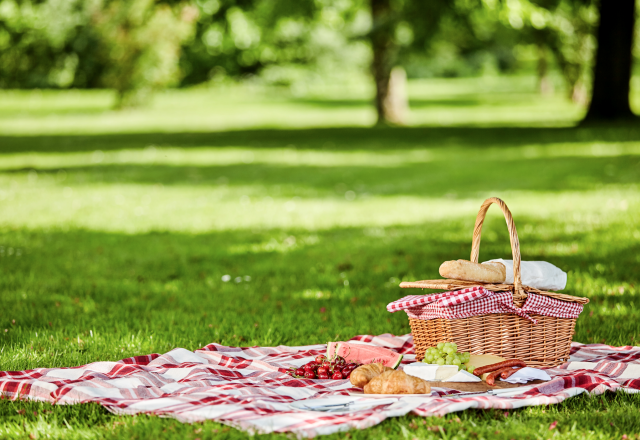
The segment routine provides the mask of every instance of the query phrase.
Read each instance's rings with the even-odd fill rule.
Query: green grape
[[[458,359],[454,359],[453,361],[453,365],[461,366],[459,365],[461,365],[461,361]]]
[[[473,372],[475,369],[475,367],[473,366],[469,366],[468,365],[467,370],[469,373],[473,373]]]
[[[459,367],[459,371],[466,371],[466,367],[464,365],[460,365]]]
[[[457,344],[456,344],[452,342],[451,344],[450,342],[450,347],[454,349],[454,352],[457,351]]]
[[[445,360],[441,358],[439,359],[435,362],[439,365],[445,365]]]
[[[437,347],[440,351],[444,346],[445,344],[441,342],[437,344]]]
[[[425,358],[430,364],[434,359],[435,358],[431,355],[427,355]]]

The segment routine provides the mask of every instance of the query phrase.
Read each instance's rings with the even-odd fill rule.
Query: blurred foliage
[[[586,85],[591,83],[590,76],[597,42],[595,36],[598,20],[597,2],[590,0],[512,0],[505,3],[506,7],[500,15],[503,21],[507,22],[516,29],[521,29],[520,37],[522,42],[537,46],[541,63],[546,56],[546,52],[551,52],[558,67],[565,81],[568,97],[577,102],[586,103],[587,97]],[[540,76],[545,76],[544,67],[539,65]]]
[[[190,37],[199,11],[194,7],[184,4],[174,4],[153,0],[47,0],[41,1],[17,0],[1,0],[0,5],[0,88],[90,87],[109,87],[117,90],[119,105],[135,104],[153,89],[175,84],[180,80],[178,64],[182,44]]]
[[[184,84],[194,84],[213,79],[218,80],[226,76],[239,77],[261,73],[266,82],[287,85],[310,76],[329,78],[339,76],[346,69],[357,69],[366,63],[369,57],[369,49],[365,43],[351,38],[369,29],[369,20],[363,0],[225,0],[195,0],[201,14],[197,29],[197,36],[192,44],[185,48],[182,66],[186,73]]]
[[[100,41],[99,50],[101,57],[106,63],[102,80],[105,85],[116,90],[118,98],[117,107],[134,106],[146,100],[150,92],[156,89],[176,84],[180,78],[178,63],[182,44],[191,36],[194,23],[198,15],[197,9],[189,5],[180,5],[173,8],[169,5],[151,0],[114,0],[95,7],[91,15],[91,22]]]
[[[0,87],[7,88],[28,87],[48,87],[93,86],[97,84],[85,75],[78,76],[79,82],[75,82],[78,71],[85,70],[91,72],[90,77],[98,77],[100,72],[92,72],[93,58],[91,54],[95,41],[86,24],[90,21],[89,4],[80,0],[46,0],[41,2],[2,0],[0,4]]]
[[[369,38],[373,30],[369,0],[183,0],[0,0],[0,88],[84,88],[109,87],[117,90],[123,105],[139,102],[154,89],[174,85],[189,85],[258,76],[267,84],[294,85],[310,81],[336,82],[356,75],[360,78],[368,72],[371,55]],[[387,26],[392,26],[395,62],[404,66],[410,77],[453,77],[537,69],[542,78],[551,70],[559,70],[566,84],[567,95],[580,102],[586,96],[595,45],[594,31],[598,20],[596,0],[441,0],[426,2],[411,0],[391,0],[393,13]]]

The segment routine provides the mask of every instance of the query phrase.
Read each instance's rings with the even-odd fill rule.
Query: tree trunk
[[[391,4],[391,0],[371,0],[372,26],[370,37],[373,54],[372,68],[376,89],[375,101],[378,124],[403,124],[407,105],[405,89],[406,76],[403,70],[394,70],[398,48],[394,41],[395,27],[395,21]]]
[[[548,96],[553,95],[554,91],[553,83],[551,81],[548,74],[548,67],[547,50],[546,46],[540,43],[538,46],[538,63],[537,67],[538,81],[538,89],[541,95]]]
[[[629,104],[629,97],[632,62],[632,53],[636,0],[599,0],[600,22],[597,35],[598,43],[594,73],[592,97],[585,121],[627,119],[634,117]]]

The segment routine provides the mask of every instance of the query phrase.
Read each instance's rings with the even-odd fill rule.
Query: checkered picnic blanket
[[[537,386],[517,397],[471,396],[454,399],[440,397],[458,392],[435,387],[430,397],[405,397],[394,403],[340,414],[295,410],[288,405],[293,401],[310,398],[344,396],[352,389],[348,380],[312,380],[292,378],[285,373],[289,367],[302,365],[325,352],[327,345],[262,347],[233,347],[211,344],[193,352],[179,348],[162,355],[154,354],[130,358],[115,362],[98,362],[74,368],[35,369],[17,372],[0,372],[0,393],[13,399],[23,398],[62,404],[97,402],[116,414],[150,413],[175,418],[184,422],[213,420],[254,433],[292,432],[302,438],[352,429],[363,429],[377,424],[389,417],[401,416],[410,412],[424,416],[441,415],[470,408],[494,408],[507,409],[557,403],[584,392],[597,393],[622,389],[632,392],[640,391],[640,347],[613,347],[599,344],[589,345],[573,343],[571,361],[559,368],[547,370],[553,380]],[[385,334],[378,336],[357,336],[349,341],[389,348],[405,355],[404,364],[415,361],[411,335],[395,336]]]
[[[582,304],[563,301],[537,294],[529,293],[526,301],[522,308],[516,308],[513,304],[512,294],[508,292],[494,292],[479,286],[475,286],[455,291],[452,291],[429,295],[412,295],[406,296],[387,305],[387,311],[392,312],[404,310],[410,318],[426,320],[438,318],[451,319],[466,318],[485,314],[504,313],[514,313],[536,324],[537,320],[528,315],[535,314],[563,318],[577,318],[584,308]]]

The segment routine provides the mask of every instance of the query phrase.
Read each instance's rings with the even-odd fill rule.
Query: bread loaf
[[[439,269],[439,274],[445,278],[468,281],[475,281],[487,283],[504,283],[506,275],[506,269],[504,265],[498,262],[476,263],[466,260],[454,260],[444,262]]]
[[[357,387],[362,388],[370,382],[374,378],[386,371],[392,371],[393,369],[385,366],[381,363],[373,363],[359,366],[351,373],[350,377],[350,381],[353,385]]]
[[[430,384],[426,381],[417,377],[407,375],[404,371],[396,370],[388,370],[371,380],[368,384],[364,386],[364,394],[429,394],[431,390]]]

